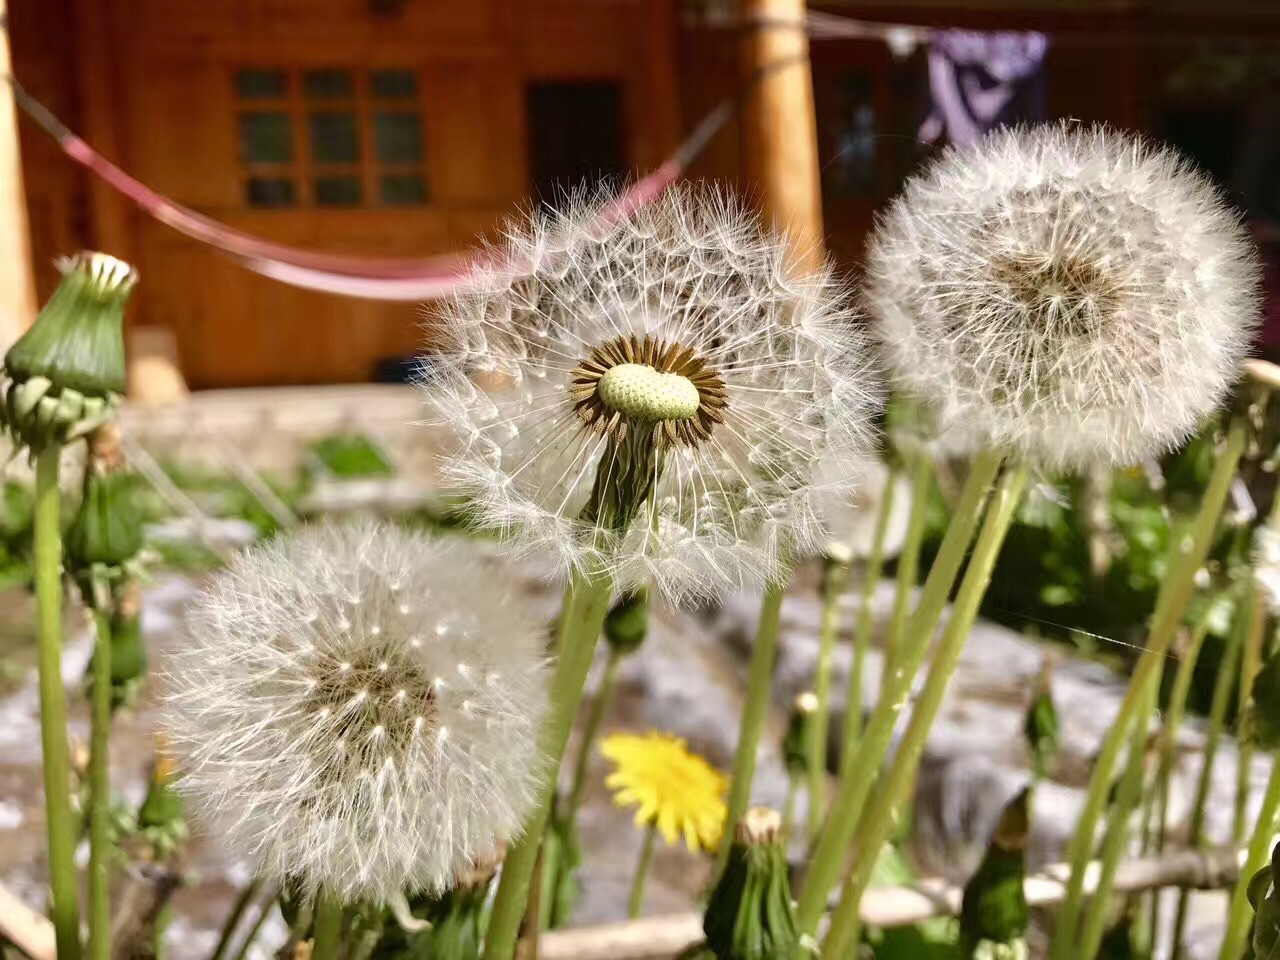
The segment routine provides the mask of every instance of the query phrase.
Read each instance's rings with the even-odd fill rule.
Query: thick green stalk
[[[322,890],[317,896],[317,902],[314,915],[314,936],[311,956],[311,960],[336,960],[340,956],[342,943],[343,909],[341,902],[333,898]]]
[[[974,459],[964,488],[907,629],[884,674],[879,699],[845,776],[841,777],[826,820],[813,850],[797,910],[797,922],[802,935],[814,936],[825,907],[827,895],[839,879],[856,824],[879,773],[880,766],[892,740],[894,726],[909,697],[914,676],[922,662],[981,515],[981,511],[1000,466],[1001,454],[983,451]]]
[[[549,762],[540,803],[528,822],[524,833],[506,855],[486,937],[484,960],[511,960],[537,860],[539,846],[555,792],[559,766],[567,745],[611,597],[612,581],[607,575],[575,573],[566,587],[559,623],[557,642],[558,656],[551,683],[551,704],[542,732],[542,749]]]
[[[640,852],[630,890],[628,905],[628,917],[635,920],[641,916],[643,909],[645,887],[654,852],[656,835],[656,823],[650,823],[645,831]]]
[[[1253,744],[1244,727],[1248,697],[1261,665],[1265,618],[1262,598],[1252,575],[1245,580],[1243,604],[1248,618],[1240,670],[1239,705],[1236,724],[1238,749],[1236,794],[1232,835],[1232,843],[1239,848],[1248,834],[1248,804],[1250,791],[1253,750]]]
[[[583,725],[581,740],[566,810],[566,818],[569,823],[574,823],[585,787],[591,756],[603,717],[612,699],[622,655],[615,648],[610,648],[600,685]]]
[[[902,644],[911,608],[910,602],[918,580],[919,562],[928,513],[928,502],[933,480],[932,461],[927,451],[917,451],[911,465],[912,498],[906,537],[898,559],[895,596],[886,643],[885,656],[886,670]]]
[[[883,574],[887,533],[893,510],[898,471],[896,467],[891,466],[888,470],[869,555],[863,570],[857,621],[853,639],[853,655],[846,696],[846,709],[839,772],[839,776],[844,777],[852,762],[862,727],[862,691],[864,667],[874,625],[873,598]]]
[[[876,798],[858,825],[854,844],[853,867],[832,918],[831,928],[823,944],[823,958],[843,958],[852,945],[851,937],[858,921],[861,897],[871,877],[878,854],[892,833],[895,813],[909,791],[930,730],[944,700],[946,689],[957,665],[980,606],[1005,537],[1014,518],[1028,480],[1028,470],[1023,466],[1011,467],[1001,479],[986,516],[924,686],[912,710],[911,719],[897,749],[887,775],[877,779]]]
[[[1198,849],[1204,845],[1203,831],[1208,799],[1212,784],[1217,751],[1225,725],[1226,714],[1236,674],[1236,668],[1243,644],[1244,628],[1231,630],[1216,677],[1209,710],[1203,756],[1188,828],[1188,841],[1191,847]],[[1184,937],[1189,908],[1190,889],[1180,890],[1172,939],[1171,960],[1182,960],[1185,948]]]
[[[756,767],[758,747],[770,704],[773,673],[779,642],[781,608],[786,584],[771,584],[765,589],[750,663],[748,680],[738,732],[738,738],[726,804],[726,815],[715,875],[719,876],[727,861],[735,829],[749,805],[751,788]]]
[[[62,561],[62,534],[60,524],[60,491],[58,481],[60,448],[53,443],[39,453],[36,463],[36,485],[34,513],[34,561],[38,624],[40,711],[50,882],[52,897],[51,917],[54,925],[58,960],[76,960],[80,957],[79,916],[74,858],[76,835],[70,808],[69,767],[65,694],[61,673]]]
[[[1159,691],[1161,670],[1148,679],[1145,702],[1135,718],[1129,742],[1127,764],[1109,815],[1108,827],[1102,845],[1099,874],[1093,898],[1092,909],[1085,913],[1079,950],[1074,955],[1082,960],[1092,960],[1099,950],[1110,913],[1109,904],[1119,863],[1128,846],[1131,816],[1141,797],[1145,770],[1147,725]]]
[[[1071,873],[1059,914],[1050,955],[1051,960],[1075,960],[1078,944],[1078,927],[1083,901],[1084,874],[1092,854],[1095,833],[1104,808],[1118,758],[1129,727],[1141,703],[1148,679],[1160,668],[1193,592],[1195,575],[1207,557],[1245,442],[1245,424],[1238,418],[1232,418],[1225,445],[1216,458],[1212,474],[1190,533],[1190,546],[1173,562],[1160,590],[1146,648],[1136,664],[1118,715],[1107,733],[1093,767],[1084,806],[1068,849]]]
[[[112,676],[111,669],[112,637],[109,611],[99,608],[94,611],[96,641],[92,657],[93,682],[89,784],[90,855],[88,884],[89,922],[89,954],[92,960],[111,960],[111,915],[109,899],[109,870],[111,858],[110,795],[110,758],[109,747],[112,706]]]
[[[823,579],[822,593],[823,605],[819,637],[819,650],[815,673],[814,690],[817,703],[809,739],[807,833],[811,843],[821,827],[828,776],[827,765],[832,663],[839,627],[840,602],[847,577],[847,566],[828,560]]]
[[[794,817],[795,804],[800,784],[800,778],[788,773],[788,783],[781,812],[782,828],[784,834],[791,836]]]
[[[1161,853],[1165,851],[1168,815],[1169,787],[1177,757],[1177,743],[1196,666],[1209,626],[1209,618],[1206,612],[1195,626],[1186,647],[1182,652],[1171,692],[1163,733],[1153,801],[1154,829],[1152,844],[1155,853]],[[1160,891],[1156,890],[1150,897],[1148,943],[1155,943],[1161,920]]]
[[[1251,879],[1269,862],[1275,837],[1277,815],[1280,811],[1280,760],[1274,762],[1245,862],[1232,895],[1227,927],[1218,956],[1220,960],[1238,960],[1244,953],[1246,939],[1254,911],[1248,900],[1247,891]]]

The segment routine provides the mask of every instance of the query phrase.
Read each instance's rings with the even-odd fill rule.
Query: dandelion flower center
[[[358,654],[347,660],[338,652],[318,653],[310,671],[314,681],[305,705],[318,723],[324,724],[328,733],[309,742],[314,763],[326,778],[338,778],[363,771],[376,771],[389,762],[402,762],[416,739],[435,726],[436,715],[433,679],[407,657],[393,651],[382,651],[376,655]]]
[[[710,438],[715,424],[723,422],[728,400],[723,378],[693,349],[676,342],[632,335],[615,339],[593,350],[573,372],[571,395],[580,418],[591,428],[617,442],[624,440],[629,430],[644,430],[656,450],[681,445],[693,447]]]
[[[696,416],[700,403],[700,395],[696,386],[687,378],[677,373],[663,373],[648,365],[626,363],[611,368],[600,378],[597,388],[599,399],[606,407],[636,420],[688,420]]]

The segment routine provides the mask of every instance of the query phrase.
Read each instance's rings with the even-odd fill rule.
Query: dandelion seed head
[[[972,147],[952,148],[909,184],[878,225],[867,256],[865,298],[893,378],[905,389],[932,403],[942,430],[981,444],[1006,447],[1050,469],[1130,464],[1181,442],[1221,400],[1233,382],[1258,316],[1258,267],[1253,245],[1215,187],[1174,152],[1107,128],[1063,124],[998,131]]]
[[[803,276],[791,264],[783,238],[769,235],[738,202],[712,188],[682,186],[623,216],[604,217],[597,197],[582,197],[559,212],[545,211],[511,227],[499,250],[481,260],[477,281],[433,315],[431,343],[441,352],[425,391],[427,403],[458,438],[441,465],[448,482],[472,498],[473,517],[521,549],[551,555],[556,571],[606,570],[624,589],[648,583],[672,600],[703,599],[778,578],[787,557],[820,550],[827,537],[826,504],[846,497],[856,479],[852,466],[868,448],[869,422],[879,394],[846,288],[827,269]],[[823,461],[850,463],[851,469],[818,476]]]
[[[179,784],[205,827],[270,881],[291,880],[312,893],[322,887],[347,901],[387,902],[399,893],[440,892],[474,860],[517,832],[532,805],[540,766],[536,734],[546,706],[541,632],[513,592],[484,567],[471,545],[370,523],[309,528],[247,553],[214,580],[189,611],[187,643],[167,667],[166,729],[185,773]],[[430,587],[435,601],[412,616],[394,615],[400,591],[420,596]],[[502,682],[478,682],[464,663],[495,677],[502,666]],[[447,617],[452,629],[439,635],[433,626]]]
[[[1274,614],[1280,612],[1280,530],[1269,523],[1258,527],[1254,534],[1253,568],[1254,578],[1268,606]]]

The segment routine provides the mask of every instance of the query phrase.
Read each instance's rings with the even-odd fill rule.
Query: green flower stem
[[[575,572],[566,587],[560,617],[556,645],[558,656],[551,682],[551,703],[542,733],[542,749],[549,762],[540,804],[531,817],[522,836],[508,851],[493,906],[485,944],[484,960],[511,960],[535,868],[542,834],[550,811],[556,787],[559,766],[568,742],[612,594],[612,579],[606,575]]]
[[[630,890],[628,905],[628,919],[636,919],[641,916],[643,909],[645,887],[655,847],[656,831],[656,823],[650,823],[644,833],[640,852]]]
[[[900,645],[885,672],[878,702],[845,776],[841,777],[831,804],[832,815],[827,818],[812,851],[806,879],[799,898],[797,921],[801,935],[814,936],[825,908],[827,895],[839,879],[853,833],[892,739],[894,725],[908,699],[915,674],[921,664],[979,520],[991,486],[999,471],[1002,455],[994,452],[981,452],[973,461],[967,481]]]
[[[243,888],[233,905],[221,929],[219,939],[214,951],[210,956],[210,960],[224,960],[233,940],[236,929],[252,901],[259,891],[261,885],[257,880],[253,880]]]
[[[795,803],[800,785],[800,778],[788,773],[788,782],[781,814],[783,834],[791,835],[794,818]]]
[[[820,829],[824,808],[828,776],[827,763],[830,711],[832,662],[839,628],[841,602],[847,577],[847,567],[829,559],[823,575],[822,598],[823,602],[819,638],[819,650],[815,673],[814,691],[817,702],[808,743],[808,780],[807,835],[811,843]]]
[[[99,605],[95,610],[96,641],[92,657],[93,684],[89,781],[89,811],[90,851],[88,884],[89,922],[89,954],[92,960],[111,960],[111,916],[109,898],[109,872],[111,857],[110,796],[110,756],[109,747],[112,706],[112,676],[111,669],[112,637],[110,612]],[[104,585],[95,584],[100,593],[105,593]]]
[[[851,936],[858,920],[861,897],[871,877],[879,852],[892,834],[896,810],[908,794],[929,733],[940,708],[991,578],[992,571],[1029,479],[1027,467],[1019,465],[1006,470],[998,485],[979,534],[949,620],[941,638],[924,686],[912,710],[911,718],[886,776],[877,779],[876,798],[857,826],[852,869],[832,918],[831,928],[823,944],[823,958],[843,958],[852,945]]]
[[[911,465],[912,497],[906,538],[898,558],[895,595],[885,652],[886,673],[890,669],[892,660],[903,643],[911,608],[910,601],[918,581],[919,561],[928,513],[928,504],[933,480],[932,461],[927,450],[920,450],[915,456]]]
[[[751,787],[756,767],[758,747],[771,700],[772,677],[779,643],[781,607],[787,584],[769,584],[764,594],[750,663],[748,681],[738,733],[738,738],[726,806],[726,814],[715,874],[717,878],[726,864],[735,830],[750,802]]]
[[[847,776],[862,729],[862,686],[866,653],[870,645],[874,621],[872,600],[883,574],[887,531],[892,515],[898,472],[897,467],[891,466],[888,471],[880,509],[873,535],[870,553],[863,571],[857,622],[853,638],[853,655],[846,696],[846,709],[839,772],[840,777]]]
[[[1188,828],[1188,841],[1191,848],[1200,849],[1204,843],[1203,831],[1209,794],[1211,789],[1217,752],[1225,725],[1226,714],[1235,680],[1236,668],[1243,644],[1244,628],[1232,628],[1222,655],[1211,699],[1202,762]],[[1180,890],[1172,939],[1171,960],[1182,960],[1185,950],[1184,937],[1189,908],[1190,889]]]
[[[574,823],[584,790],[593,749],[605,713],[612,700],[622,656],[617,650],[610,648],[600,685],[584,722],[579,750],[575,764],[573,778],[566,811],[567,822]]]
[[[1093,898],[1093,908],[1085,913],[1079,948],[1074,956],[1091,960],[1098,954],[1109,915],[1109,905],[1118,865],[1128,846],[1131,816],[1140,799],[1144,780],[1148,722],[1160,687],[1161,671],[1156,671],[1146,681],[1145,697],[1132,726],[1125,769],[1109,817],[1107,829],[1101,849],[1100,870]]]
[[[1154,831],[1152,835],[1152,847],[1157,854],[1165,851],[1168,817],[1169,787],[1177,758],[1177,741],[1186,709],[1186,705],[1197,662],[1209,629],[1208,606],[1195,626],[1186,647],[1182,652],[1172,688],[1163,732],[1153,800]],[[1156,942],[1157,933],[1161,928],[1160,891],[1156,890],[1150,898],[1148,943]]]
[[[1280,811],[1280,760],[1275,760],[1249,847],[1246,861],[1240,873],[1232,896],[1227,927],[1218,956],[1220,960],[1236,960],[1243,955],[1248,932],[1254,911],[1248,900],[1247,891],[1250,881],[1269,861],[1275,837],[1277,815]]]
[[[1146,648],[1138,661],[1117,716],[1103,742],[1092,771],[1085,802],[1067,853],[1072,870],[1058,918],[1050,955],[1051,960],[1073,960],[1077,955],[1079,921],[1083,903],[1084,874],[1091,856],[1097,826],[1105,806],[1113,774],[1130,725],[1141,705],[1148,678],[1160,669],[1193,592],[1195,574],[1207,557],[1246,439],[1246,427],[1239,417],[1232,418],[1224,448],[1220,451],[1190,534],[1190,544],[1173,563],[1160,589]]]
[[[61,674],[62,560],[62,534],[60,524],[60,491],[58,481],[60,446],[51,443],[37,455],[34,518],[34,566],[38,621],[40,712],[50,880],[52,896],[51,917],[54,925],[58,960],[76,960],[80,957],[79,914],[74,857],[76,834],[70,807],[69,770],[65,693]]]
[[[1247,624],[1241,662],[1238,711],[1236,723],[1238,751],[1236,795],[1231,843],[1239,848],[1248,834],[1248,805],[1253,751],[1253,744],[1244,727],[1249,696],[1256,676],[1261,666],[1265,619],[1263,601],[1254,579],[1251,575],[1245,580],[1243,605],[1247,613]]]
[[[317,896],[314,917],[314,936],[311,956],[311,960],[337,960],[340,955],[342,943],[343,908],[341,903],[322,890]]]

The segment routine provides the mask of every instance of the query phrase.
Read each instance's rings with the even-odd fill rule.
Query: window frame
[[[235,126],[236,164],[240,207],[257,212],[284,211],[407,210],[433,207],[429,159],[429,137],[424,99],[425,72],[420,64],[348,64],[325,61],[272,63],[256,60],[229,64],[227,81]],[[286,116],[292,155],[288,162],[278,163],[250,160],[247,153],[241,117],[254,114]],[[354,117],[357,153],[355,161],[324,161],[317,158],[312,133],[312,116],[329,113]],[[416,131],[419,156],[416,161],[385,161],[379,158],[375,120],[379,113],[406,114],[416,117]],[[246,71],[280,72],[285,77],[282,96],[243,97],[239,79]],[[249,200],[250,182],[257,179],[287,179],[293,186],[292,204],[255,204]],[[351,93],[332,96],[314,96],[307,92],[307,74],[330,69],[351,76]],[[361,194],[357,203],[323,203],[318,200],[317,181],[326,178],[355,178]],[[421,186],[421,201],[394,202],[384,199],[382,180],[389,177],[414,177]],[[386,72],[402,72],[414,77],[413,93],[402,96],[376,95],[374,89],[373,75]]]

